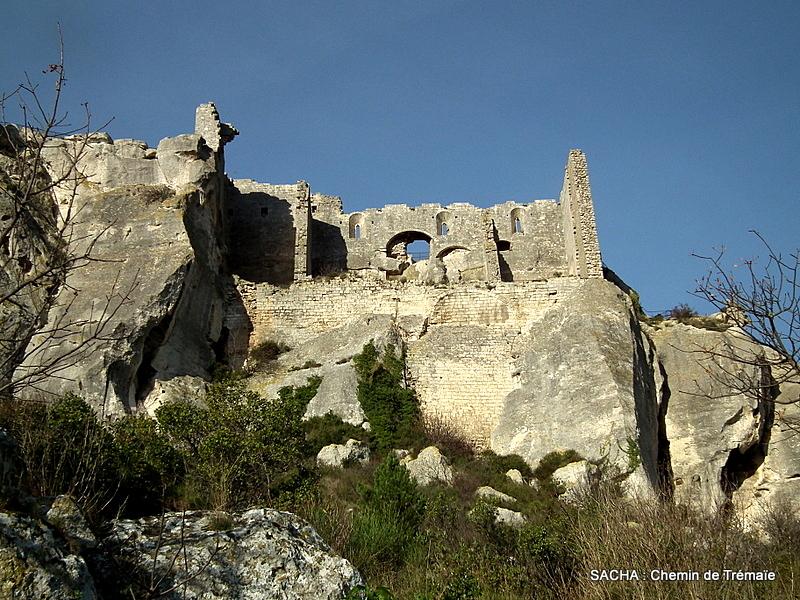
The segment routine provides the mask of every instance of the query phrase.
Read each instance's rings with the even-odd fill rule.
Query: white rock
[[[575,502],[579,499],[581,494],[589,490],[592,480],[597,473],[597,468],[586,460],[581,460],[569,464],[556,470],[552,475],[553,481],[565,488],[565,492],[558,497],[568,502]]]
[[[319,452],[317,456],[317,465],[338,468],[343,468],[350,464],[359,463],[363,464],[369,461],[370,457],[370,452],[368,447],[358,440],[350,439],[344,444],[333,444],[323,447]]]
[[[514,527],[520,527],[524,525],[527,519],[526,519],[525,515],[519,512],[499,507],[495,507],[495,522],[499,524]]]
[[[524,484],[524,479],[522,474],[519,470],[515,469],[509,469],[506,473],[506,477],[515,483],[522,485]]]
[[[516,503],[516,498],[501,492],[489,486],[481,486],[476,490],[475,495],[476,497],[493,502]]]
[[[451,485],[454,477],[453,470],[445,458],[436,447],[430,446],[420,451],[416,459],[405,458],[401,462],[408,470],[411,477],[416,481],[418,485],[425,486],[434,483],[442,483],[446,485]]]
[[[155,550],[155,572],[160,576],[171,569],[175,580],[187,581],[185,593],[182,586],[167,598],[173,599],[206,600],[279,598],[289,600],[339,600],[364,581],[356,570],[347,560],[335,555],[313,528],[295,515],[270,509],[254,509],[240,515],[231,512],[232,528],[220,531],[209,530],[205,512],[166,513],[162,532],[159,516],[132,521],[116,521],[113,536],[126,541],[121,550],[149,573],[153,567]],[[188,564],[190,573],[183,572],[184,564]],[[178,561],[173,560],[177,552],[183,559]],[[198,570],[197,565],[208,565]]]

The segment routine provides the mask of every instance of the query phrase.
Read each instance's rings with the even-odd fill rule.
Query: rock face
[[[57,214],[52,186],[53,182],[41,161],[34,158],[37,139],[31,131],[21,131],[12,125],[0,126],[0,255],[0,292],[4,296],[0,307],[0,324],[4,333],[0,338],[0,386],[10,386],[14,366],[23,359],[26,346],[50,304],[53,289],[61,283],[64,271],[65,245],[59,236]],[[43,190],[36,194],[30,190]]]
[[[533,466],[549,452],[572,449],[591,460],[606,459],[622,471],[627,471],[630,458],[624,453],[630,441],[638,445],[641,459],[653,486],[658,485],[658,431],[659,407],[656,399],[651,349],[632,313],[628,298],[613,284],[600,280],[589,280],[564,302],[549,310],[540,321],[532,323],[519,342],[516,371],[519,375],[519,386],[507,396],[500,421],[492,435],[492,449],[499,454],[517,453]]]
[[[745,359],[756,357],[762,351],[735,329],[719,332],[676,324],[651,331],[665,375],[662,403],[669,403],[665,421],[676,500],[692,504],[712,513],[731,501],[746,521],[752,523],[774,502],[789,502],[797,506],[800,468],[800,441],[790,425],[798,410],[796,405],[781,405],[783,398],[797,398],[797,386],[786,384],[774,390],[775,398],[766,393],[757,393],[756,388],[762,374],[755,366],[744,365],[729,358],[735,355]]]
[[[323,447],[318,454],[316,459],[318,465],[336,468],[342,468],[348,465],[359,463],[363,464],[369,461],[370,457],[370,449],[358,440],[350,439],[344,444],[333,444]]]
[[[209,366],[234,354],[229,347],[247,340],[249,323],[228,317],[236,314],[236,292],[232,277],[225,274],[225,228],[222,205],[225,185],[222,147],[232,128],[219,122],[212,105],[202,105],[197,112],[197,130],[218,132],[216,143],[196,133],[163,140],[155,153],[142,148],[142,143],[130,141],[114,144],[108,137],[89,140],[77,169],[86,176],[72,199],[63,188],[58,190],[59,209],[71,211],[69,252],[92,259],[67,273],[66,281],[52,303],[44,330],[34,336],[14,377],[28,377],[38,390],[54,393],[78,392],[107,415],[132,410],[146,401],[159,381],[168,381],[178,376],[208,377]],[[69,163],[68,157],[80,139],[56,140],[46,152],[50,170],[57,179]],[[46,333],[57,328],[58,336]],[[59,377],[42,377],[55,372]],[[29,393],[25,386],[18,393]]]
[[[64,544],[56,539],[51,531],[43,524],[30,518],[0,512],[0,597],[27,600],[73,600],[77,598],[88,600],[97,598],[94,583],[83,558],[71,553]]]
[[[266,373],[257,373],[250,383],[251,387],[267,398],[274,397],[281,387],[303,385],[310,376],[319,376],[321,381],[316,394],[308,404],[304,419],[331,413],[341,418],[343,422],[362,427],[366,420],[366,416],[358,400],[358,387],[356,374],[351,358],[361,352],[367,343],[372,342],[380,353],[391,345],[397,353],[402,351],[403,342],[391,317],[387,315],[369,315],[365,319],[351,322],[301,343],[278,358]],[[297,369],[305,365],[317,365],[309,368]]]
[[[408,470],[411,477],[419,486],[425,486],[437,483],[448,485],[452,484],[454,476],[453,468],[448,463],[446,459],[437,448],[432,445],[420,451],[416,459],[411,459],[407,457],[401,460],[401,464]]]
[[[335,555],[311,527],[292,514],[268,509],[254,509],[239,515],[231,515],[231,528],[215,532],[211,515],[195,512],[186,514],[185,521],[180,513],[165,514],[162,540],[159,544],[160,520],[156,518],[117,522],[114,531],[115,538],[126,541],[120,550],[146,573],[150,574],[155,558],[155,571],[160,575],[173,571],[165,579],[164,588],[177,587],[164,598],[207,600],[237,598],[243,600],[259,600],[266,598],[293,600],[341,600],[353,588],[364,583],[362,578],[349,562]],[[175,561],[175,555],[181,555],[181,560]]]

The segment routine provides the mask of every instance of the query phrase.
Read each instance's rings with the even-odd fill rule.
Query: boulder
[[[516,502],[516,498],[501,492],[489,486],[481,486],[476,490],[475,495],[477,498],[482,499],[491,503],[498,502],[511,504]]]
[[[147,575],[154,573],[157,578],[164,576],[164,588],[176,587],[161,597],[168,599],[208,600],[281,598],[287,600],[341,600],[354,588],[364,583],[356,569],[346,560],[334,554],[311,526],[293,514],[269,509],[253,509],[246,512],[230,514],[224,531],[216,530],[219,526],[212,514],[199,512],[171,513],[164,515],[163,522],[157,517],[115,522],[113,536],[119,543],[119,552]]]
[[[401,464],[405,466],[411,477],[419,486],[426,486],[435,483],[439,483],[447,485],[452,485],[454,474],[453,469],[449,464],[447,460],[436,447],[430,446],[420,451],[416,459],[406,457],[401,460]]]
[[[497,454],[518,454],[533,466],[549,452],[572,449],[592,461],[607,460],[608,464],[625,473],[630,461],[625,451],[632,442],[638,445],[640,459],[652,488],[658,486],[659,412],[656,391],[654,349],[641,331],[627,296],[612,283],[598,279],[584,281],[574,293],[548,310],[540,320],[532,321],[514,345],[519,349],[514,371],[519,374],[519,386],[506,396],[499,421],[491,436],[491,447]]]
[[[143,402],[144,409],[149,415],[154,416],[157,409],[161,406],[175,401],[184,400],[192,401],[203,406],[208,390],[208,384],[203,378],[192,376],[176,376],[170,379],[154,381],[153,389]]]
[[[72,600],[76,598],[91,600],[97,598],[94,582],[83,558],[73,553],[53,535],[52,531],[42,523],[29,517],[0,512],[0,598],[27,600]]]
[[[522,474],[519,470],[515,469],[510,469],[505,473],[506,477],[516,484],[523,485],[524,483],[524,479]]]
[[[581,460],[569,464],[554,471],[551,477],[554,483],[564,488],[564,491],[558,497],[570,503],[574,503],[580,500],[581,496],[590,490],[592,483],[599,475],[597,467],[585,460]]]
[[[331,444],[322,448],[319,452],[316,459],[318,465],[336,468],[343,468],[349,465],[358,463],[363,464],[369,462],[370,456],[369,448],[359,441],[350,438],[345,444]]]
[[[324,371],[322,380],[316,394],[308,404],[303,419],[306,420],[313,417],[322,416],[331,413],[339,417],[343,422],[358,426],[362,426],[366,421],[366,417],[357,397],[358,385],[355,370],[351,364],[343,364],[341,365],[332,365]]]
[[[70,495],[61,495],[56,497],[46,514],[46,520],[67,540],[74,546],[82,550],[93,549],[97,547],[97,539],[88,524],[81,510]]]
[[[523,513],[500,507],[494,507],[495,515],[495,523],[516,528],[524,526],[527,520],[527,519]]]

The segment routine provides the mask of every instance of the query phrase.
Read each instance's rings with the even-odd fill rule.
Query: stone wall
[[[307,184],[276,185],[237,180],[226,211],[230,222],[230,245],[233,250],[232,261],[240,275],[252,281],[279,284],[314,276],[369,269],[383,273],[385,278],[399,277],[408,264],[428,257],[414,255],[408,244],[421,241],[428,244],[430,257],[444,260],[449,281],[536,281],[567,275],[585,278],[603,276],[585,156],[579,151],[570,151],[560,201],[538,200],[529,203],[507,202],[483,209],[466,203],[409,205],[397,204],[350,213],[344,213],[340,197],[311,193]]]
[[[563,213],[564,237],[569,275],[574,275],[584,278],[602,278],[602,263],[596,229],[594,210],[589,181],[587,161],[584,153],[579,150],[571,150],[568,157],[560,200]]]
[[[304,276],[309,270],[308,258],[309,212],[310,190],[308,184],[302,181],[292,184],[277,185],[246,180],[235,180],[227,197],[226,214],[229,226],[230,265],[234,273],[253,282],[289,283],[299,275]]]
[[[502,411],[504,398],[517,385],[514,370],[515,342],[550,308],[570,297],[582,284],[580,279],[571,277],[557,278],[550,281],[442,286],[424,286],[405,283],[349,277],[325,281],[315,280],[284,287],[240,281],[239,288],[254,327],[252,343],[268,339],[285,342],[294,347],[317,336],[374,315],[390,315],[407,345],[408,378],[417,391],[425,414],[446,419],[459,427],[479,444],[486,445]]]

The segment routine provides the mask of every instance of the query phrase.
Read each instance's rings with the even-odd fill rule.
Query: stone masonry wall
[[[298,208],[308,202],[309,188],[308,183],[300,181],[294,184],[276,185],[248,180],[235,180],[227,198],[226,212],[229,233],[230,263],[235,274],[255,282],[288,283],[296,279],[296,270],[307,271],[304,261],[307,254],[308,237],[307,214],[298,219]]]
[[[568,277],[536,282],[499,282],[493,285],[424,286],[393,281],[351,278],[307,281],[283,287],[239,281],[239,288],[254,327],[251,344],[268,339],[283,341],[293,346],[352,322],[378,314],[392,315],[408,346],[407,362],[409,378],[419,395],[424,414],[446,419],[465,431],[472,440],[486,445],[502,411],[504,398],[517,384],[512,365],[516,340],[557,303],[569,297],[582,283],[579,278]]]
[[[585,278],[602,278],[602,262],[597,235],[593,203],[591,194],[586,157],[580,150],[571,150],[568,156],[560,202],[562,208],[564,235],[569,274]]]

